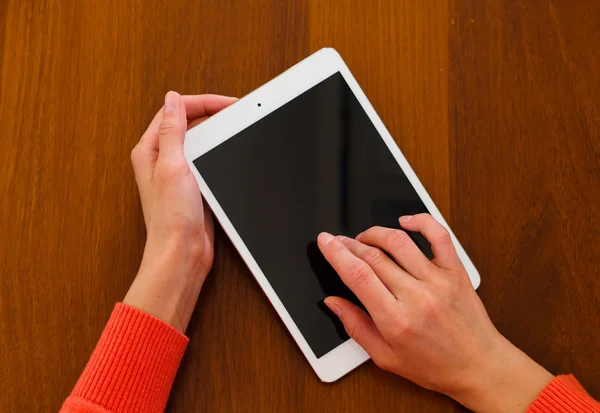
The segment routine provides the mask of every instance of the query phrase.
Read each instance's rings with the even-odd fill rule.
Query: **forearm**
[[[126,304],[154,316],[184,333],[186,329],[196,304],[200,290],[210,268],[202,268],[190,252],[186,244],[171,242],[157,242],[149,239],[146,245],[143,259],[138,273],[123,301]]]
[[[64,403],[61,412],[115,412],[136,412],[147,413],[164,411],[170,390],[188,341],[182,333],[160,320],[148,314],[124,304],[117,304],[105,329],[84,371],[68,399]]]
[[[116,412],[158,412],[164,410],[171,386],[188,341],[184,335],[203,283],[211,267],[213,259],[213,228],[211,213],[203,204],[200,192],[183,154],[183,143],[189,120],[200,121],[238,100],[215,95],[182,96],[170,91],[165,97],[165,103],[130,154],[142,204],[147,233],[147,240],[141,267],[122,304],[117,305],[105,330],[90,360],[72,393],[63,406],[62,412],[98,413]]]
[[[477,374],[473,374],[464,391],[449,395],[465,406],[477,413],[561,413],[565,412],[574,413],[600,413],[600,404],[590,397],[572,376],[561,376],[555,377],[503,337],[497,351],[498,357],[488,360],[487,365],[481,366],[474,366]]]
[[[502,336],[497,351],[497,357],[488,360],[487,365],[477,366],[476,371],[467,390],[451,396],[464,405],[475,412],[482,413],[521,413],[525,411],[553,378],[551,374],[503,337]]]

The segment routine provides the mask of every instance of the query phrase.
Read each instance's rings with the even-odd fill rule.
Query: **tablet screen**
[[[339,71],[194,161],[196,167],[317,357],[321,357],[349,339],[336,316],[330,313],[323,303],[324,298],[331,295],[344,297],[358,304],[358,300],[344,285],[322,256],[316,244],[316,237],[322,231],[353,237],[364,230],[375,225],[399,228],[398,216],[428,211]],[[410,234],[422,251],[431,258],[430,244],[419,234]],[[262,108],[267,107],[269,102],[262,102]]]

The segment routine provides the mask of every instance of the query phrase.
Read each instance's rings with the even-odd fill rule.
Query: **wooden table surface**
[[[200,3],[181,0],[1,0],[0,5],[0,202],[0,411],[56,411],[70,391],[94,347],[115,302],[122,299],[136,273],[145,240],[143,219],[129,156],[132,148],[171,88],[186,94],[210,92],[241,97],[325,45],[337,48],[479,270],[483,279],[479,293],[499,331],[552,372],[573,372],[594,397],[600,397],[600,110],[600,3],[596,0],[485,1],[339,0],[206,0]],[[224,233],[218,229],[215,267],[203,290],[188,332],[191,340],[166,409],[172,412],[453,412],[464,410],[456,403],[367,364],[332,385],[320,383]]]

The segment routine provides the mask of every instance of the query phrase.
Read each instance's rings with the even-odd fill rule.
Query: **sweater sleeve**
[[[164,411],[173,381],[184,353],[188,340],[182,333],[153,316],[123,304],[117,304],[92,355],[71,394],[64,402],[61,413],[147,413]]]
[[[584,389],[572,375],[562,375],[554,378],[540,394],[527,411],[527,413],[600,413],[600,404],[588,395]]]

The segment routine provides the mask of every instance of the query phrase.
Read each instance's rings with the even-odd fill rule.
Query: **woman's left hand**
[[[215,95],[182,96],[170,91],[165,97],[165,105],[156,115],[131,154],[131,158],[140,195],[147,232],[146,244],[140,269],[123,302],[150,314],[166,322],[182,332],[186,329],[197,300],[200,290],[213,262],[213,229],[211,213],[203,203],[198,185],[184,157],[183,144],[186,130],[231,104],[238,99]]]

